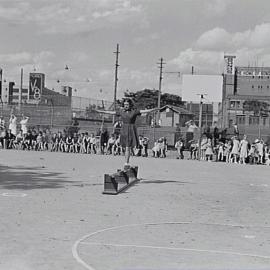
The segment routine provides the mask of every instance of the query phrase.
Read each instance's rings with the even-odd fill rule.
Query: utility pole
[[[117,44],[117,48],[116,52],[114,52],[116,55],[115,71],[115,75],[114,88],[114,110],[116,110],[116,106],[117,94],[118,76],[118,69],[119,65],[118,63],[120,50],[119,52],[119,44]]]
[[[201,146],[202,130],[202,118],[203,106],[203,102],[204,96],[207,94],[196,94],[200,96],[199,112],[199,143],[198,156],[198,160],[202,159],[201,158]]]
[[[158,98],[158,118],[157,116],[158,123],[159,125],[160,118],[160,114],[161,98],[161,92],[163,75],[163,70],[165,62],[164,64],[163,60],[164,60],[161,56],[160,60],[159,64],[158,62],[160,71],[159,79],[159,83]]]
[[[20,113],[21,113],[21,108],[22,98],[23,84],[23,68],[21,68],[21,77],[19,90],[18,105]]]

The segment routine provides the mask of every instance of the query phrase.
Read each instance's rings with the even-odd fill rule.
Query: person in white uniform
[[[12,113],[9,120],[9,128],[11,131],[11,135],[12,133],[15,137],[17,134],[17,117]]]
[[[29,117],[25,116],[22,114],[22,120],[20,122],[21,128],[23,135],[27,134],[27,130],[28,132],[27,127],[27,126],[29,119]]]

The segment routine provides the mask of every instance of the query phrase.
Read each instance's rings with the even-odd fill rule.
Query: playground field
[[[102,195],[104,173],[112,173],[123,166],[123,157],[42,152],[33,152],[9,150],[0,150],[0,208],[1,212],[0,235],[0,270],[84,270],[133,270],[240,269],[270,269],[270,167],[257,165],[244,165],[171,159],[133,158],[131,163],[139,166],[139,183],[119,195]]]

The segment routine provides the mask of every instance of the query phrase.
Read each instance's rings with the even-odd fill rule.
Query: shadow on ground
[[[0,188],[13,190],[17,189],[21,190],[42,189],[48,189],[63,188],[69,185],[77,186],[83,183],[79,181],[75,181],[65,180],[61,173],[49,172],[42,172],[42,167],[16,167],[0,166]]]
[[[141,181],[141,183],[146,184],[160,184],[173,183],[182,184],[180,185],[187,184],[193,184],[195,183],[185,181],[169,180],[154,179],[150,180],[151,179],[146,179],[142,178]]]

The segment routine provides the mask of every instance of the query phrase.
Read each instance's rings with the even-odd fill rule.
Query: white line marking
[[[189,222],[165,222],[153,223],[135,224],[131,224],[119,226],[112,227],[99,230],[86,235],[77,240],[72,247],[72,254],[74,258],[79,264],[83,265],[86,269],[91,270],[96,270],[96,269],[84,262],[80,257],[78,252],[78,248],[79,244],[83,242],[85,243],[84,240],[98,234],[108,231],[116,230],[129,227],[143,226],[168,225],[196,225],[217,226],[237,227],[242,228],[265,228],[269,230],[270,226],[251,225],[237,224],[233,224],[211,223],[196,223],[188,221]],[[270,259],[270,257],[266,256],[252,255],[251,253],[252,257],[258,257],[266,259]],[[207,250],[195,250],[190,249],[189,251],[200,252],[207,252],[207,251]],[[216,251],[209,251],[208,252],[222,253],[227,252],[225,251],[220,251],[214,250]],[[241,253],[235,253],[235,255],[244,256],[250,256],[248,255],[244,255]]]
[[[24,193],[23,193],[3,193],[0,195],[7,197],[24,197],[28,195]]]
[[[244,238],[251,239],[253,239],[257,237],[254,235],[244,235]]]
[[[250,186],[259,187],[268,187],[268,184],[255,184],[251,183]]]
[[[156,249],[160,249],[176,251],[183,251],[202,252],[212,253],[223,254],[227,254],[231,255],[244,256],[261,258],[266,259],[270,259],[270,256],[266,256],[254,254],[242,253],[235,252],[229,251],[210,250],[206,249],[193,249],[189,248],[169,247],[156,246],[140,245],[131,245],[123,244],[103,243],[85,242],[81,242],[81,244],[86,245],[101,246],[120,247],[128,247],[137,248]]]

